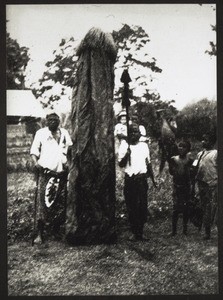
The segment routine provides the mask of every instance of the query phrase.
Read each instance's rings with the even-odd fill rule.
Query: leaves
[[[116,78],[114,95],[116,99],[120,98],[122,85],[120,81],[120,75],[125,67],[129,67],[130,77],[132,73],[137,74],[133,78],[130,90],[132,90],[133,100],[138,96],[134,96],[134,92],[140,85],[144,93],[148,93],[153,78],[150,74],[155,73],[161,73],[162,71],[156,64],[156,59],[150,55],[148,45],[150,41],[148,34],[139,26],[130,26],[124,23],[123,26],[120,30],[111,32],[118,49],[118,54],[115,66]],[[54,93],[53,90],[53,86],[58,82],[64,89],[64,94],[67,94],[67,88],[72,88],[74,84],[74,79],[76,75],[78,57],[76,56],[77,42],[74,38],[62,39],[57,50],[53,50],[53,59],[46,63],[46,69],[38,83],[33,85],[33,89],[36,96],[44,98],[44,106],[51,105],[60,99],[60,92]],[[149,94],[153,98],[158,95],[155,91]],[[136,78],[144,79],[139,82]]]
[[[33,84],[33,91],[36,97],[41,97],[44,107],[51,106],[56,102],[61,99],[61,96],[67,96],[67,99],[70,95],[70,91],[74,84],[74,79],[76,75],[77,64],[77,60],[76,51],[77,43],[73,38],[68,39],[62,39],[59,45],[59,48],[53,51],[53,59],[45,64],[46,68],[43,74],[41,79],[37,83]],[[57,85],[57,89],[55,89],[55,85]]]
[[[16,40],[12,39],[9,34],[8,32],[6,35],[6,55],[7,53],[6,62],[6,67],[7,85],[7,89],[24,89],[25,87],[25,71],[28,63],[30,59],[29,54],[29,49],[26,47],[21,47]]]
[[[138,26],[131,26],[124,24],[122,28],[118,31],[113,31],[112,34],[118,48],[117,60],[115,66],[115,74],[116,78],[115,85],[115,98],[118,98],[121,93],[121,89],[120,76],[125,68],[128,68],[129,73],[132,80],[130,87],[133,95],[132,100],[138,101],[136,94],[136,90],[141,90],[139,97],[144,97],[147,92],[151,90],[151,82],[153,78],[152,73],[161,73],[162,71],[156,64],[156,60],[150,54],[149,44],[150,40],[148,34],[144,31],[142,27]]]
[[[211,101],[205,98],[193,104],[188,105],[178,114],[177,119],[178,129],[181,134],[185,134],[186,133],[200,140],[201,140],[203,134],[208,132],[212,130],[216,131],[217,121],[217,101]]]
[[[215,43],[211,41],[209,43],[211,47],[211,50],[206,50],[205,53],[207,53],[211,56],[216,56],[217,54],[217,47],[216,43]],[[216,25],[211,25],[212,31],[215,31],[216,33]]]

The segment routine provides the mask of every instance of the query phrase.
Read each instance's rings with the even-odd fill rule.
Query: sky
[[[156,58],[158,67],[162,69],[162,74],[154,74],[154,85],[162,100],[176,100],[175,106],[180,110],[189,103],[205,98],[216,100],[216,57],[212,57],[204,51],[210,50],[209,41],[216,41],[216,34],[210,26],[216,24],[216,13],[214,4],[99,4],[75,4],[71,5],[6,5],[7,30],[12,38],[17,40],[20,45],[29,47],[31,60],[28,67],[29,71],[28,84],[39,80],[43,72],[45,63],[52,59],[52,54],[58,47],[62,38],[74,38],[81,41],[91,27],[100,27],[105,33],[120,29],[124,24],[141,26],[148,34],[150,38],[150,54]]]

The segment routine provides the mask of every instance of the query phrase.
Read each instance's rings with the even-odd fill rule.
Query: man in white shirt
[[[147,219],[147,194],[148,188],[147,177],[151,176],[155,186],[156,186],[151,165],[150,152],[147,143],[139,141],[140,135],[139,128],[137,124],[131,124],[129,128],[129,146],[125,140],[122,141],[119,150],[118,157],[119,167],[125,167],[124,192],[125,199],[131,230],[133,234],[132,239],[137,240],[143,240],[143,228],[145,223]]]
[[[36,133],[30,150],[30,154],[33,160],[35,168],[37,172],[37,182],[36,209],[35,228],[37,236],[33,242],[37,244],[43,242],[43,232],[48,224],[54,235],[59,235],[60,227],[65,221],[66,196],[67,192],[67,180],[68,170],[67,159],[68,149],[72,144],[70,136],[67,130],[59,127],[60,119],[58,115],[54,113],[46,115],[47,127],[39,129]]]
[[[194,164],[195,168],[199,160],[198,168],[196,176],[196,180],[198,185],[199,192],[203,213],[203,223],[205,231],[204,239],[209,240],[211,236],[211,228],[213,224],[214,219],[217,218],[217,185],[218,181],[217,166],[217,151],[214,147],[216,140],[216,133],[209,133],[203,135],[202,143],[204,150],[198,153],[197,158]]]

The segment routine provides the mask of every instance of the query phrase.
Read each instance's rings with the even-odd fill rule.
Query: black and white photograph
[[[102,296],[163,295],[219,295],[219,235],[218,178],[217,91],[217,4],[201,3],[125,3],[23,4],[6,4],[6,90],[7,210],[7,296]]]

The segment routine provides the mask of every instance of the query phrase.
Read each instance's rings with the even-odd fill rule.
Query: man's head
[[[136,124],[130,124],[129,129],[129,143],[134,145],[134,144],[138,143],[139,139],[141,134],[140,133],[139,126]]]
[[[178,148],[179,154],[180,156],[184,156],[189,152],[190,152],[191,147],[191,143],[189,141],[185,140],[184,141],[180,141],[178,144]]]
[[[60,120],[59,116],[55,113],[50,113],[52,114],[48,114],[46,117],[47,125],[50,131],[56,131],[59,125],[60,121]]]
[[[202,137],[202,145],[205,149],[210,150],[208,149],[212,149],[215,144],[217,139],[216,134],[215,132],[211,133],[213,132],[205,134]]]
[[[131,119],[132,123],[139,124],[139,119],[137,114],[133,114]]]

